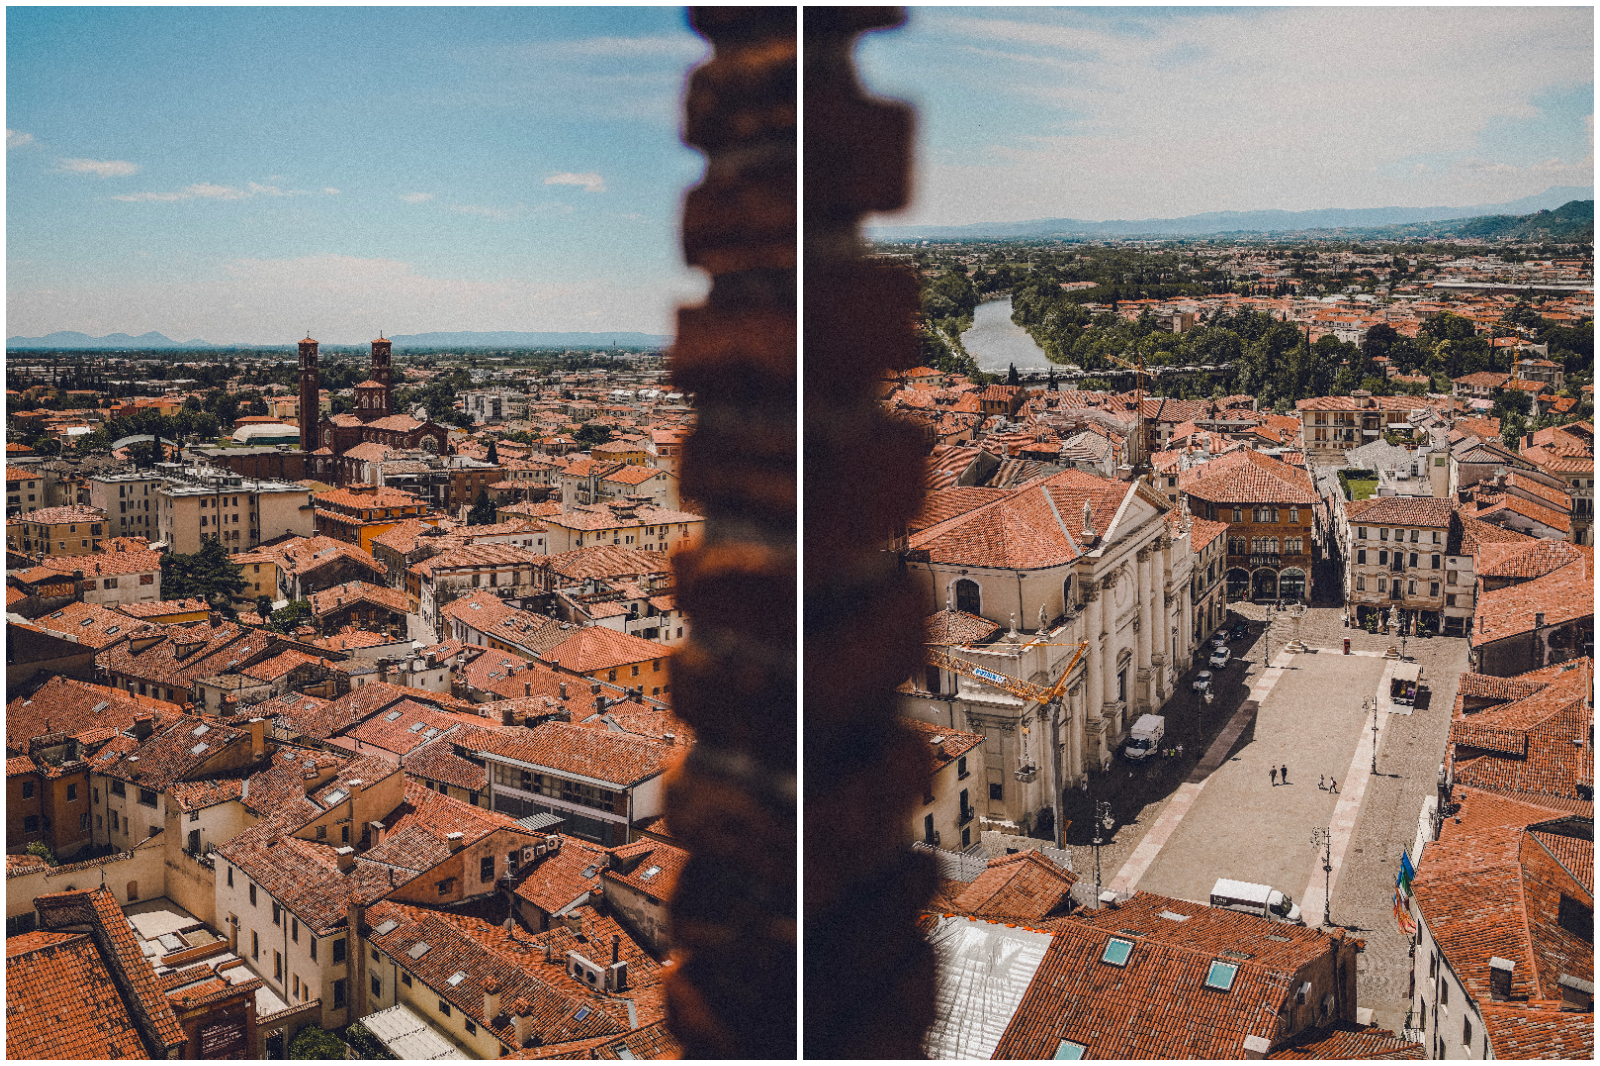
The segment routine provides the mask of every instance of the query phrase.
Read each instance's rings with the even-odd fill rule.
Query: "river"
[[[1044,352],[1024,330],[1012,322],[1012,301],[1008,298],[980,303],[975,310],[973,327],[961,335],[962,344],[983,371],[1004,374],[1012,364],[1022,374],[1031,370],[1045,372],[1052,366]]]

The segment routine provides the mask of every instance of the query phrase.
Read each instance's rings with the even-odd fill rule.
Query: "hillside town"
[[[296,354],[18,353],[7,380],[7,1048],[13,1058],[664,1058],[684,1051],[665,1026],[666,906],[686,857],[663,818],[665,783],[696,741],[674,712],[670,659],[691,628],[676,600],[672,556],[701,542],[706,520],[679,489],[679,456],[696,416],[657,352],[405,353],[380,336],[367,351],[330,353],[308,336]]]
[[[1179,271],[1229,279],[1213,294],[1141,297],[1135,284],[1111,302],[1074,304],[1040,292],[1107,291],[1106,280],[1063,281],[1060,251],[938,241],[876,247],[880,262],[917,260],[922,280],[922,366],[888,372],[876,394],[889,419],[918,438],[927,461],[920,511],[890,544],[924,617],[924,662],[897,689],[899,717],[926,749],[931,781],[903,827],[905,843],[935,861],[939,884],[919,926],[935,959],[938,1007],[922,1045],[929,1058],[1554,1058],[1593,1059],[1593,258],[1482,254],[1404,260],[1315,244],[1167,251]],[[957,349],[970,320],[971,300],[1006,297],[1056,369],[997,379]],[[1234,338],[1220,359],[1194,359],[1183,335],[1211,330]],[[1301,291],[1309,259],[1348,279],[1329,295]],[[1569,328],[1589,338],[1584,354],[1560,349]]]

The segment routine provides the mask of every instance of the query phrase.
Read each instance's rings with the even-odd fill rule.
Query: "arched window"
[[[955,587],[956,609],[965,612],[976,615],[980,613],[981,603],[981,593],[979,585],[974,581],[964,578],[957,581]]]

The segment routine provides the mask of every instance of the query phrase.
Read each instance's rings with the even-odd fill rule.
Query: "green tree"
[[[54,867],[59,865],[59,861],[48,846],[42,842],[36,841],[28,844],[24,850],[27,854],[43,858],[49,866]]]
[[[256,603],[256,612],[264,621],[270,621],[272,614],[271,600],[267,595],[257,596]]]
[[[487,493],[486,489],[481,489],[472,507],[468,512],[467,525],[493,525],[496,520],[496,510]]]
[[[612,439],[613,432],[610,426],[593,422],[585,422],[578,430],[574,436],[575,440],[592,448],[597,445],[607,443]]]
[[[207,539],[198,552],[188,554],[168,553],[162,556],[162,595],[165,599],[202,598],[213,608],[231,615],[235,613],[232,606],[233,599],[241,595],[246,585],[241,566],[233,562],[227,550],[219,540]]]
[[[146,469],[163,460],[164,456],[164,448],[159,441],[138,441],[128,446],[129,459],[137,470]]]
[[[289,1047],[289,1058],[299,1060],[342,1060],[348,1057],[349,1047],[335,1035],[316,1025],[308,1025],[300,1030]]]
[[[488,444],[486,456],[486,462],[493,464],[498,464],[499,460],[496,439],[491,439]]]
[[[1501,421],[1501,438],[1506,447],[1514,451],[1519,450],[1521,439],[1528,431],[1528,423],[1526,417],[1518,412],[1511,412]]]
[[[1532,407],[1532,401],[1529,394],[1519,389],[1496,389],[1492,395],[1493,404],[1490,415],[1504,420],[1511,414],[1527,415]]]
[[[311,606],[308,600],[296,600],[288,603],[285,607],[271,613],[268,623],[268,627],[278,632],[289,633],[299,626],[311,620],[313,616]]]
[[[1020,380],[1019,375],[1013,363],[1009,365],[1007,380],[1007,386],[1020,386]]]

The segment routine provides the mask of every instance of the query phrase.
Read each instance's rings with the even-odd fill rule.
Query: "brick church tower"
[[[299,420],[302,451],[308,454],[317,448],[316,433],[319,416],[320,389],[318,363],[318,342],[308,337],[299,343]]]
[[[392,412],[392,393],[391,342],[381,337],[371,343],[371,367],[369,379],[355,386],[356,407],[355,415],[364,423],[387,417]]]

